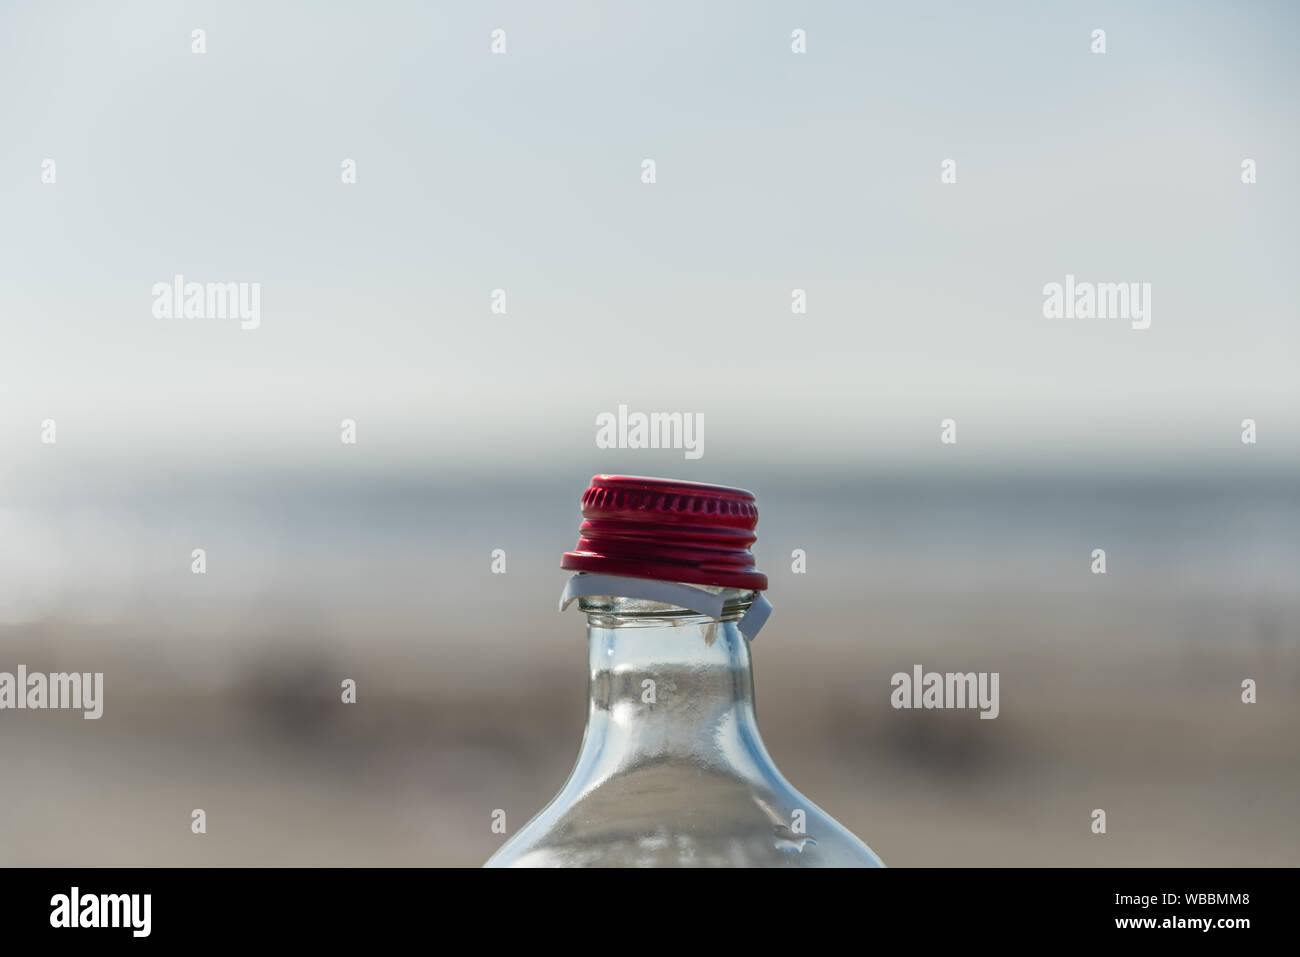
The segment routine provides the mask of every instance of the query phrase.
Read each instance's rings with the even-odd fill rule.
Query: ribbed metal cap
[[[757,510],[754,494],[742,489],[673,479],[598,474],[582,497],[583,521],[575,550],[563,554],[563,569],[753,590],[765,590],[768,577],[756,570],[750,548],[756,540]]]

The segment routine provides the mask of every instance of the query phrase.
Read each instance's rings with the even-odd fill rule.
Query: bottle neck
[[[652,762],[687,760],[693,764],[754,774],[767,758],[757,731],[749,644],[736,625],[754,598],[754,592],[724,591],[725,607],[720,622],[682,608],[638,599],[598,597],[582,599],[581,607],[588,615],[589,661],[589,713],[581,763],[591,762],[596,775],[626,770]]]

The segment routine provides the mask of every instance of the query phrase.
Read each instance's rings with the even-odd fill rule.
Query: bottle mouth
[[[756,540],[757,508],[753,494],[743,489],[680,480],[602,474],[594,476],[582,499],[583,521],[577,546],[563,556],[561,567],[571,571],[653,579],[699,586],[758,591],[767,589],[767,577],[756,569],[750,548]]]
[[[708,591],[721,597],[723,601],[721,613],[715,620],[697,611],[667,602],[632,597],[601,595],[584,596],[578,599],[579,609],[590,617],[600,620],[602,626],[620,623],[647,623],[666,620],[681,622],[693,620],[737,621],[744,617],[758,595],[757,591],[728,588],[709,588]],[[692,585],[696,589],[702,586]]]
[[[561,612],[575,599],[589,616],[600,616],[602,621],[633,623],[639,620],[654,621],[658,623],[709,620],[715,623],[733,621],[747,639],[754,639],[770,616],[772,607],[759,590],[747,589],[578,572],[570,578],[561,596],[559,606]]]

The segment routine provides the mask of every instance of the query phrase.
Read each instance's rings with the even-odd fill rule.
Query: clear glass
[[[588,615],[590,668],[588,722],[576,764],[557,796],[493,855],[485,866],[727,866],[750,867],[884,866],[869,847],[794,789],[777,770],[764,746],[756,722],[749,643],[735,625],[752,600],[753,592],[713,589],[727,600],[720,623],[682,608],[638,599],[603,597],[581,599],[581,607]]]

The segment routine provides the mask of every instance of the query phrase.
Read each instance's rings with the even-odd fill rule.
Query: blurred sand
[[[792,782],[865,839],[892,865],[1300,865],[1300,770],[1295,733],[1300,726],[1300,657],[1293,647],[1232,652],[1163,641],[1101,650],[1080,637],[1059,647],[1069,628],[1058,623],[1058,648],[1008,641],[996,603],[981,601],[953,611],[953,635],[933,634],[922,644],[868,639],[844,648],[806,637],[831,623],[804,617],[805,636],[790,633],[791,622],[774,622],[755,648],[760,723],[773,756]],[[105,718],[93,723],[71,714],[9,712],[0,723],[0,748],[8,773],[0,777],[0,846],[5,864],[480,864],[501,840],[488,829],[492,809],[504,807],[513,830],[556,791],[576,754],[584,715],[584,658],[577,615],[558,618],[507,657],[465,650],[449,661],[417,649],[373,647],[365,661],[328,660],[308,652],[251,658],[237,694],[167,685],[167,675],[130,689],[110,680]],[[989,667],[1001,672],[1001,715],[981,722],[973,712],[897,712],[887,707],[889,675],[914,661],[947,669]],[[359,703],[348,708],[336,703],[339,675],[358,679]],[[111,676],[152,670],[125,655],[103,665]],[[1245,675],[1260,681],[1260,703],[1241,705],[1237,686]],[[196,806],[208,811],[208,835],[189,834],[189,811]],[[1089,814],[1095,806],[1107,809],[1109,834],[1092,836]],[[871,631],[902,633],[906,622],[876,619]],[[22,648],[23,636],[8,636],[7,649]]]

